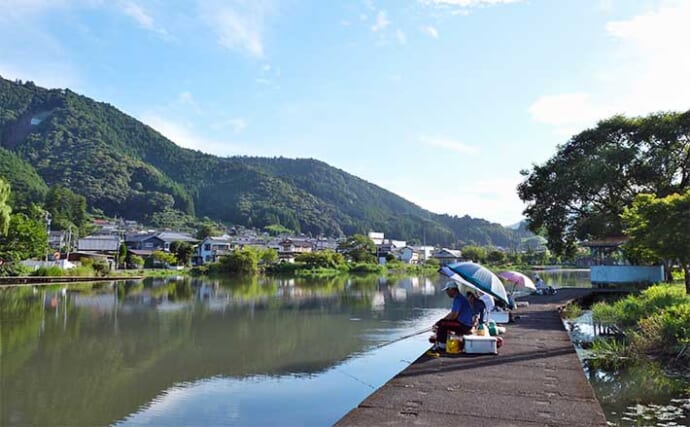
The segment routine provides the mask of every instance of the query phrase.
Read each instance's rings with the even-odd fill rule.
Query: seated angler
[[[445,351],[446,342],[449,331],[453,331],[459,336],[471,334],[474,324],[474,312],[467,298],[460,293],[457,282],[448,282],[442,290],[453,300],[450,312],[436,323],[433,328],[436,333],[436,343],[431,351]]]
[[[473,325],[484,325],[485,322],[488,322],[488,317],[485,302],[477,296],[475,292],[467,291],[467,298],[469,302],[472,309],[474,322],[473,320]]]

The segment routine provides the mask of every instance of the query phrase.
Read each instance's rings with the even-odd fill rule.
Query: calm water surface
[[[590,382],[610,424],[616,426],[658,426],[665,427],[690,425],[690,379],[688,371],[673,371],[659,362],[645,361],[623,368],[606,370],[599,368],[590,361],[590,352],[582,348],[581,343],[589,343],[594,339],[596,331],[593,325],[591,311],[587,309],[579,318],[565,322],[571,338],[576,344],[576,349],[583,364],[584,371]]]
[[[399,340],[428,327],[447,310],[449,299],[439,291],[443,280],[437,277],[394,280],[352,278],[320,281],[255,279],[228,281],[183,278],[171,280],[115,282],[109,284],[43,288],[17,288],[0,291],[0,322],[2,329],[0,426],[48,425],[305,425],[322,426],[334,423],[376,389],[418,357],[428,346],[426,333]]]

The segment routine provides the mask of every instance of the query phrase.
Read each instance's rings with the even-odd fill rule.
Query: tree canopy
[[[572,137],[565,145],[559,146],[556,155],[541,165],[534,165],[532,170],[522,172],[525,179],[518,187],[519,197],[528,204],[525,211],[531,231],[543,231],[547,238],[549,247],[558,255],[573,254],[577,241],[622,235],[624,228],[621,216],[638,193],[651,193],[661,197],[687,190],[690,186],[690,111],[683,113],[660,113],[638,118],[616,116],[600,122],[595,128],[584,131]]]
[[[338,244],[338,251],[341,253],[348,259],[355,262],[375,262],[376,245],[374,243],[369,237],[360,234],[356,234],[350,237]]]
[[[661,198],[651,194],[641,194],[637,196],[630,207],[626,208],[622,217],[625,225],[625,231],[630,239],[626,245],[626,249],[639,258],[652,261],[671,260],[679,263],[684,270],[686,292],[690,296],[690,240],[686,234],[690,228],[690,190],[682,194],[674,194]]]

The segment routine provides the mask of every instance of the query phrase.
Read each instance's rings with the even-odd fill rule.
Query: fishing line
[[[431,332],[431,328],[426,328],[397,338],[396,339],[379,344],[371,348],[370,350],[375,350],[398,342],[418,335]]]
[[[402,336],[390,341],[382,343],[376,346],[369,349],[369,351],[376,350],[395,343],[424,333],[431,332],[429,328],[427,328]],[[347,372],[341,368],[336,369],[342,374],[374,390],[377,388],[366,382]],[[400,361],[407,363],[412,363],[408,361],[402,360]]]

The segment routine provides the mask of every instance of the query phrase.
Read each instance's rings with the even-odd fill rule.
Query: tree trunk
[[[666,282],[670,284],[673,280],[672,272],[673,260],[665,260],[663,261],[664,271],[664,275],[666,279]]]
[[[690,264],[685,263],[687,264],[683,264],[684,273],[685,279],[684,277],[685,285],[686,295],[690,296]]]

